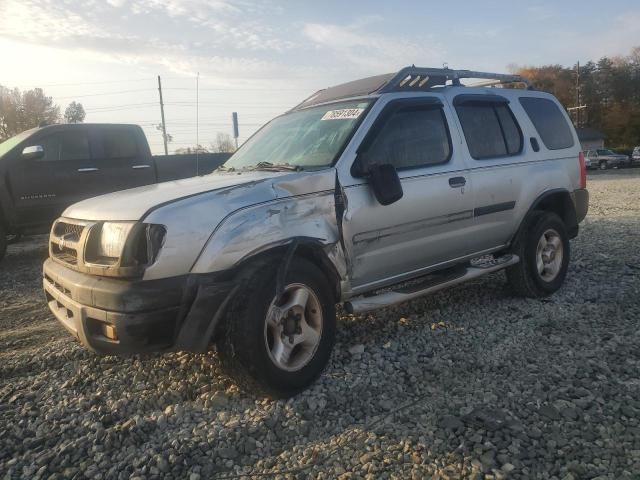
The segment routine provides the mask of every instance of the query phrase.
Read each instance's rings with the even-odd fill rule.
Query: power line
[[[118,91],[106,92],[97,93],[89,94],[73,95],[65,96],[56,96],[56,99],[67,99],[82,98],[98,96],[119,95],[119,94],[132,93],[146,91],[153,91],[156,89],[150,88],[146,88],[142,89],[134,89]]]
[[[144,78],[120,80],[89,82],[65,83],[38,84],[32,84],[31,88],[51,87],[64,86],[92,85],[106,84],[135,82],[144,81],[153,81],[153,76],[148,78]],[[5,82],[8,83],[21,83],[19,82]]]

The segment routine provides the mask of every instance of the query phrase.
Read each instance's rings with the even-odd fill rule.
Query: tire
[[[599,168],[600,170],[604,170],[608,169],[608,162],[604,161],[600,161],[599,164]]]
[[[280,300],[276,300],[276,284],[279,262],[264,263],[245,273],[243,283],[226,316],[224,331],[217,343],[224,369],[245,389],[276,398],[287,398],[305,389],[321,375],[329,361],[335,338],[336,315],[334,298],[328,282],[322,271],[311,262],[300,258],[293,258],[285,277],[284,292]],[[306,295],[304,310],[299,306]],[[292,341],[297,344],[291,349]]]
[[[3,259],[6,253],[8,241],[6,230],[4,226],[0,222],[0,261]]]
[[[506,269],[507,278],[509,286],[515,295],[531,298],[542,298],[550,295],[559,289],[562,285],[566,276],[570,257],[570,244],[565,224],[559,216],[552,212],[535,211],[531,216],[516,242],[512,251],[520,257],[520,263]],[[540,269],[540,263],[542,263],[542,273]]]

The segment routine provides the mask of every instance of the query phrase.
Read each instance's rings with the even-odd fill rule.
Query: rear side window
[[[466,102],[455,106],[458,114],[471,156],[475,159],[489,159],[517,155],[522,151],[522,135],[519,127],[507,103],[473,102]]]
[[[86,160],[90,158],[90,153],[89,140],[87,134],[81,131],[76,131],[72,132],[64,132],[54,133],[45,138],[43,142],[42,141],[45,152],[44,160],[49,161],[63,161]]]
[[[400,109],[390,115],[366,151],[365,160],[367,164],[381,164],[390,163],[398,169],[414,168],[440,164],[447,162],[451,155],[451,143],[445,117],[441,108],[428,107]]]
[[[105,130],[103,134],[104,136],[104,154],[106,159],[122,159],[137,157],[137,142],[135,136],[131,130],[123,128],[110,128]]]
[[[574,143],[573,135],[564,115],[558,107],[556,103],[548,99],[531,97],[521,97],[519,100],[522,106],[531,120],[547,149],[551,150],[555,150],[573,147]]]

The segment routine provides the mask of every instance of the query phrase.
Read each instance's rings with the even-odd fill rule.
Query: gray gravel
[[[369,316],[341,316],[335,353],[328,371],[314,387],[289,401],[265,401],[238,390],[231,380],[222,375],[216,354],[195,355],[182,353],[132,358],[98,357],[84,350],[59,327],[44,305],[38,273],[46,254],[43,236],[11,247],[0,271],[0,478],[189,479],[228,478],[238,474],[281,472],[276,478],[479,478],[637,479],[640,472],[640,194],[640,171],[591,176],[592,208],[579,237],[572,242],[573,258],[565,287],[545,301],[518,300],[505,294],[503,273]]]

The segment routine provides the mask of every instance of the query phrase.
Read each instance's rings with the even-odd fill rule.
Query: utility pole
[[[238,116],[237,112],[232,112],[232,117],[233,133],[235,141],[235,147],[237,151],[238,145],[239,130],[238,121]]]
[[[168,155],[168,151],[167,138],[165,121],[164,108],[162,92],[161,78],[158,74],[158,85],[160,104],[161,115],[162,125],[162,130],[164,146],[165,155]]]

